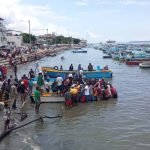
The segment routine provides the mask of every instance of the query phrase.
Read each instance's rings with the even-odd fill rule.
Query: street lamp
[[[46,40],[47,46],[48,44],[48,37],[49,39],[48,34],[48,27],[47,29],[43,29],[41,30],[46,30],[45,38]]]
[[[41,30],[46,30],[46,34],[48,35],[48,29],[43,29]]]
[[[30,49],[31,47],[31,40],[30,27],[30,20],[26,21],[28,20],[19,20],[23,22],[28,22],[29,30],[29,37]]]

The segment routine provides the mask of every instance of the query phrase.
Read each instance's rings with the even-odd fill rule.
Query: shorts
[[[57,91],[63,92],[62,91],[62,85],[58,86],[57,87]]]
[[[40,102],[35,102],[36,107],[37,106],[40,106]]]

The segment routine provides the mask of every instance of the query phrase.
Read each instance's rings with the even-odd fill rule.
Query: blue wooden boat
[[[78,73],[78,71],[76,70],[72,71],[64,70],[57,70],[59,69],[55,66],[54,68],[50,67],[42,67],[42,71],[45,72],[46,72],[47,75],[51,77],[49,78],[57,78],[58,74],[59,75],[64,78],[69,74],[74,73]],[[105,70],[101,69],[103,70],[97,70],[91,71],[83,70],[83,76],[86,78],[112,78],[112,71],[110,70]]]

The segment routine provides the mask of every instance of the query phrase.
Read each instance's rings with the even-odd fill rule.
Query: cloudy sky
[[[97,42],[109,40],[114,40],[122,42],[132,41],[139,40],[150,40],[150,18],[149,20],[150,12],[150,0],[0,0],[0,17],[5,18],[5,23],[8,29],[18,30],[24,32],[28,32],[28,20],[32,21],[31,22],[31,34],[45,34],[47,28],[49,33],[56,32],[58,35],[62,34],[66,36],[71,36],[83,38],[88,40],[88,42]]]

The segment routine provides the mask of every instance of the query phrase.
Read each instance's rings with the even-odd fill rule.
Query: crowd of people
[[[18,76],[14,76],[10,75],[9,78],[0,78],[0,102],[4,102],[4,109],[7,115],[5,125],[6,123],[5,129],[8,126],[10,118],[9,110],[12,109],[16,109],[17,107],[17,103],[23,105],[26,101],[29,98],[30,102],[35,104],[35,112],[39,114],[39,110],[41,102],[41,95],[44,93],[51,93],[56,96],[60,96],[65,98],[65,104],[67,107],[71,107],[75,105],[79,102],[86,103],[84,102],[96,101],[107,100],[110,98],[117,98],[117,92],[115,88],[108,82],[107,82],[103,79],[84,79],[80,71],[79,71],[78,75],[77,73],[67,74],[65,78],[62,78],[58,73],[58,76],[52,84],[50,81],[50,77],[46,74],[43,72],[39,72],[37,76],[37,81],[36,85],[33,81],[33,78],[35,78],[36,74],[34,70],[32,69],[31,68],[27,76],[25,73],[20,79],[15,78]],[[79,67],[81,67],[80,64]]]
[[[53,83],[51,87],[52,91],[57,93],[57,95],[64,96],[66,106],[72,107],[72,106],[77,104],[79,102],[86,103],[84,102],[96,101],[107,100],[110,98],[117,98],[117,92],[115,88],[108,82],[107,82],[103,79],[82,79],[82,76],[79,75],[77,79],[75,74],[69,74],[67,78],[65,79],[64,79],[59,75]]]
[[[0,58],[6,58],[4,59],[9,58],[14,58],[21,55],[28,53],[31,53],[33,50],[31,48],[27,47],[16,47],[14,48],[8,49],[4,49],[3,51],[3,48],[0,52]]]
[[[4,109],[4,114],[3,118],[4,122],[4,130],[7,130],[9,127],[11,112],[12,109],[16,109],[18,106],[16,105],[20,105],[19,108],[22,107],[28,98],[28,96],[32,98],[29,99],[33,98],[33,89],[34,85],[32,81],[32,78],[35,77],[34,71],[31,69],[29,72],[28,77],[25,73],[21,78],[22,79],[17,79],[16,76],[9,75],[11,76],[4,78],[0,78],[0,110]],[[35,103],[35,100],[32,99],[31,103]],[[4,103],[4,107],[3,105]],[[35,109],[36,111],[36,108]]]

